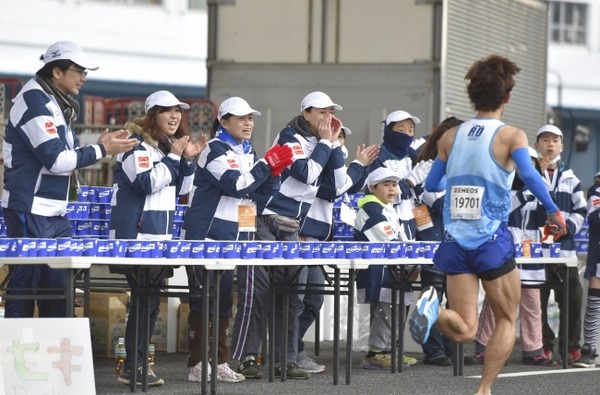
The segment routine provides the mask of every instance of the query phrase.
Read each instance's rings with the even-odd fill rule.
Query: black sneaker
[[[594,368],[596,364],[596,360],[597,354],[595,348],[584,345],[581,349],[580,354],[578,358],[571,359],[569,362],[572,366],[576,367],[585,368]]]
[[[259,367],[254,356],[247,356],[243,362],[239,364],[236,370],[238,374],[239,373],[243,375],[248,379],[260,379],[263,377]]]
[[[423,364],[427,365],[438,366],[448,366],[452,365],[452,361],[451,358],[450,358],[445,355],[440,355],[440,356],[430,359],[423,359]]]
[[[286,375],[287,379],[302,380],[310,378],[310,374],[304,370],[300,369],[296,363],[288,363],[286,366]],[[281,366],[277,366],[275,370],[275,377],[280,378],[281,376]]]
[[[150,369],[148,369],[147,377],[146,381],[148,387],[160,386],[164,384],[164,380],[156,376],[154,372]],[[122,371],[118,378],[118,382],[128,385],[130,385],[131,381],[131,372]],[[137,380],[136,385],[141,386],[142,384],[140,379],[142,375],[142,369],[138,367]]]

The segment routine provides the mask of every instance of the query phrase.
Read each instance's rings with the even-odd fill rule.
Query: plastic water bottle
[[[5,317],[5,309],[3,305],[0,305],[0,319]],[[0,297],[0,303],[2,303],[2,297]]]
[[[115,346],[115,358],[117,363],[115,372],[118,377],[120,375],[123,368],[124,362],[126,358],[126,350],[124,341],[123,337],[119,338],[118,342]]]
[[[148,354],[149,370],[153,371],[154,373],[154,369],[155,351],[155,345],[151,343],[149,345]]]

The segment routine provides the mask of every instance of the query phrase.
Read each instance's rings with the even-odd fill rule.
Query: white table
[[[217,271],[232,270],[237,266],[260,266],[273,267],[326,265],[334,268],[334,316],[339,318],[340,298],[340,285],[339,276],[340,270],[349,270],[346,363],[346,385],[351,383],[351,357],[352,347],[354,282],[356,270],[365,269],[372,265],[383,265],[396,267],[403,271],[406,265],[432,265],[432,258],[364,259],[285,259],[281,258],[271,259],[236,259],[214,258],[201,259],[179,258],[118,258],[78,256],[80,257],[55,257],[1,258],[0,264],[11,265],[26,265],[45,264],[54,269],[65,269],[69,273],[64,295],[60,297],[65,299],[69,316],[73,316],[74,304],[75,273],[82,269],[88,269],[93,265],[112,265],[131,266],[138,269],[137,273],[153,266],[203,266],[206,270]],[[566,267],[578,267],[578,258],[544,258],[516,258],[516,264],[533,264],[562,265]],[[333,382],[338,385],[339,359],[339,319],[334,324],[334,351]],[[215,281],[213,288],[213,341],[218,341],[218,309],[219,281]],[[398,284],[400,299],[395,305],[392,321],[392,344],[395,344],[397,308],[404,305],[404,295],[403,288],[407,283],[401,280]],[[204,322],[209,323],[209,276],[204,276],[204,282],[202,289]],[[562,319],[563,331],[563,367],[567,368],[567,321]],[[203,364],[201,390],[202,394],[207,393],[208,364]],[[143,290],[141,295],[131,295],[138,298],[138,309],[141,302],[146,303],[151,291]],[[208,331],[203,331],[204,353],[203,360],[208,360]],[[216,366],[212,368],[211,393],[216,393]],[[269,359],[274,357],[274,336],[270,336]],[[403,353],[403,336],[399,336],[399,354],[394,360],[400,359]],[[458,364],[455,364],[455,374],[462,374],[462,358],[458,358]],[[213,346],[212,362],[216,365],[218,347]],[[131,390],[135,391],[136,371],[133,370]],[[568,310],[568,293],[563,291],[563,302]],[[148,316],[143,322],[145,333],[149,333]],[[273,379],[274,366],[271,359],[269,377]],[[148,389],[144,379],[142,391]],[[132,361],[136,367],[137,353]],[[402,334],[404,329],[404,322],[400,327]],[[402,370],[401,359],[397,367]],[[392,372],[395,372],[395,362],[392,366]],[[457,355],[462,356],[462,347]],[[391,353],[395,357],[395,346]],[[143,357],[147,359],[147,348]],[[568,282],[568,272],[564,282]],[[394,299],[397,292],[393,292]],[[148,367],[144,364],[144,370]],[[145,378],[146,372],[142,372]],[[287,343],[285,338],[283,344]]]

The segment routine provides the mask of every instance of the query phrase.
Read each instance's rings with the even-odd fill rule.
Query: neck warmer
[[[309,125],[302,115],[297,116],[289,122],[288,126],[295,130],[297,133],[306,138],[311,137],[315,137],[318,139],[320,138],[314,134],[311,130]]]
[[[388,150],[395,155],[400,159],[401,159],[407,156],[409,151],[409,148],[413,140],[413,137],[403,133],[393,131],[389,124],[384,127],[383,139],[383,143]]]
[[[69,127],[76,121],[80,108],[79,103],[69,95],[63,92],[49,79],[38,75],[35,78],[36,80],[47,94],[54,96],[60,107],[63,113],[63,115]]]
[[[221,126],[218,127],[215,137],[222,141],[226,142],[232,145],[232,146],[236,146],[241,145]],[[242,140],[241,146],[242,144],[243,153],[246,154],[250,153],[252,150],[252,146],[250,140]]]

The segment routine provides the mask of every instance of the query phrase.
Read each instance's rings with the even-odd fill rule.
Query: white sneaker
[[[229,367],[227,362],[217,365],[217,381],[230,382],[240,382],[245,380],[245,376],[234,371]]]
[[[188,376],[188,381],[195,382],[202,382],[202,362],[198,362],[195,366],[191,367]],[[207,364],[208,372],[208,380],[206,381],[210,382],[211,378],[211,364]]]
[[[298,368],[305,371],[305,372],[312,373],[320,373],[325,371],[326,370],[326,366],[317,364],[314,360],[310,358],[307,358],[297,362]]]

